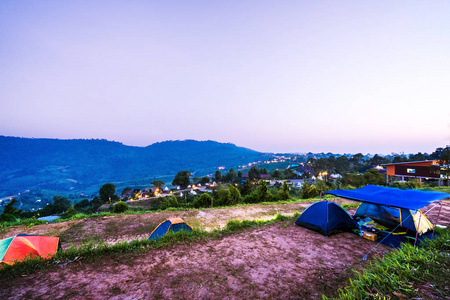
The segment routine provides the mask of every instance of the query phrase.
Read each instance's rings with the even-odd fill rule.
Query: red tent
[[[0,241],[0,264],[13,264],[17,261],[22,261],[27,258],[41,257],[45,259],[49,258],[56,254],[57,250],[61,248],[58,237],[40,236],[21,234],[17,235],[17,236],[1,240]]]

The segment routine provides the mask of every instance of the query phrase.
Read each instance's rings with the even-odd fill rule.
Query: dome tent
[[[21,234],[16,235],[18,236],[11,237],[6,239],[0,240],[0,265],[5,264],[13,264],[17,261],[22,261],[26,258],[42,257],[42,258],[46,259],[56,254],[57,250],[61,248],[58,237],[40,236]]]
[[[166,234],[170,231],[177,232],[183,230],[188,232],[192,232],[193,230],[191,226],[186,223],[186,222],[179,218],[172,218],[164,221],[157,226],[152,232],[149,238],[149,240],[154,240]]]
[[[351,217],[342,207],[335,203],[326,201],[320,201],[313,204],[306,208],[294,224],[319,232],[327,237],[333,234],[345,231],[349,231],[352,229],[357,228]]]

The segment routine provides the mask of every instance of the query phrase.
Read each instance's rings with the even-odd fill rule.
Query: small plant
[[[434,240],[426,240],[419,247],[415,247],[409,244],[404,245],[400,248],[386,255],[383,259],[376,261],[363,271],[355,271],[355,275],[350,280],[350,285],[338,291],[338,297],[341,299],[383,299],[392,298],[396,299],[403,298],[407,299],[418,298],[424,299],[429,298],[430,292],[443,298],[450,297],[450,292],[448,291],[450,271],[450,262],[448,255],[450,237],[450,233],[447,231]],[[420,287],[427,283],[433,288],[431,291],[423,290]]]
[[[114,206],[113,211],[115,213],[122,213],[128,210],[129,208],[128,204],[122,201],[117,202]]]

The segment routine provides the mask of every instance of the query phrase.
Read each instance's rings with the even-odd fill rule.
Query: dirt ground
[[[215,299],[246,299],[250,298],[265,299],[283,298],[313,299],[344,285],[350,274],[349,267],[363,267],[367,262],[359,261],[375,244],[350,233],[337,234],[327,238],[313,231],[291,224],[285,225],[281,223],[258,228],[204,243],[177,246],[169,249],[151,250],[143,255],[127,255],[90,262],[81,261],[21,278],[2,285],[3,299],[59,299],[63,298],[78,299]],[[390,251],[390,247],[380,246],[373,252],[381,255]]]
[[[229,208],[196,210],[184,211],[166,211],[149,214],[135,215],[120,215],[86,219],[57,223],[52,223],[33,226],[28,228],[25,226],[17,226],[9,228],[7,232],[0,233],[0,239],[2,239],[16,235],[20,233],[53,236],[59,236],[63,248],[71,247],[69,245],[77,245],[88,240],[101,241],[108,243],[116,243],[122,241],[127,241],[146,238],[158,224],[168,218],[179,217],[195,228],[200,228],[209,231],[215,228],[223,228],[229,220],[237,220],[272,219],[276,214],[291,215],[302,210],[312,203],[289,203],[287,204],[259,205],[253,205]],[[347,203],[351,201],[341,200],[340,203],[346,202]]]
[[[5,282],[0,285],[0,299],[210,299],[246,299],[250,298],[265,299],[320,299],[322,294],[329,294],[348,283],[351,267],[364,268],[369,261],[393,249],[380,244],[369,256],[368,262],[359,260],[377,244],[350,233],[340,233],[327,238],[316,232],[295,225],[290,222],[283,222],[251,229],[219,239],[162,249],[152,249],[145,253],[117,255],[93,261],[78,261]],[[36,226],[29,228],[13,228],[1,238],[20,232],[40,234],[58,233],[64,245],[81,243],[86,235],[97,235],[108,242],[141,237],[146,238],[149,234],[148,230],[167,217],[181,217],[196,227],[211,228],[224,226],[229,219],[252,219],[271,218],[277,213],[289,215],[308,205],[304,203],[275,205],[260,205],[208,210],[175,212],[164,212],[142,215],[124,215]],[[449,226],[450,216],[450,201],[446,201],[441,211],[440,224]],[[438,209],[430,211],[437,216]],[[435,220],[431,214],[430,221]]]

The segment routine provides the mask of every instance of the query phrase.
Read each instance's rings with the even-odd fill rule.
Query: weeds
[[[355,275],[350,281],[350,285],[338,291],[340,299],[374,299],[395,298],[393,299],[405,298],[409,299],[417,297],[422,298],[430,298],[430,292],[434,297],[443,298],[450,297],[450,292],[448,288],[450,285],[450,261],[449,257],[450,243],[450,233],[447,229],[447,231],[434,240],[428,240],[422,243],[420,247],[414,247],[409,244],[405,244],[400,248],[388,254],[382,259],[371,264],[368,268],[361,272],[355,271]],[[429,284],[434,290],[421,290],[424,284]]]

